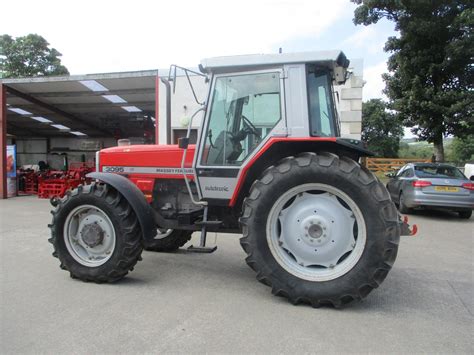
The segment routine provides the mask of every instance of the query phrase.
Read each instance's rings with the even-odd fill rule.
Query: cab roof
[[[320,51],[289,53],[271,54],[257,54],[245,55],[227,56],[208,58],[201,61],[200,69],[203,73],[222,72],[239,69],[244,69],[250,67],[266,67],[287,64],[312,63],[327,67],[332,70],[338,66],[345,69],[349,66],[349,61],[345,55],[341,50],[332,50],[328,51]]]

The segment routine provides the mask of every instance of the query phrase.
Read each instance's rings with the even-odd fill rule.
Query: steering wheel
[[[261,140],[262,139],[261,135],[258,131],[256,127],[254,125],[248,118],[243,115],[241,116],[243,121],[243,122],[246,127],[245,128],[248,133],[251,133],[257,137]]]

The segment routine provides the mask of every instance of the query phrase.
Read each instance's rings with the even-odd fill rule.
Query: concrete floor
[[[244,254],[239,245],[237,236],[217,235],[219,249],[212,255],[188,254],[184,252],[173,254],[143,253],[143,260],[128,277],[118,284],[98,285],[76,281],[58,267],[58,260],[52,257],[47,224],[50,220],[48,201],[29,196],[0,201],[0,217],[1,353],[204,353],[284,353],[321,352],[470,353],[474,352],[473,331],[473,259],[474,217],[469,220],[460,220],[454,214],[438,213],[417,213],[411,221],[419,224],[420,231],[417,237],[403,237],[398,259],[383,285],[362,302],[341,310],[329,308],[313,309],[307,306],[293,306],[283,299],[272,296],[269,289],[256,281],[254,273],[244,262]],[[214,233],[208,239],[214,242]]]

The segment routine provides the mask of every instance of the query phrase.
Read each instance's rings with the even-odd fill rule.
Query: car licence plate
[[[442,186],[435,186],[435,191],[448,192],[458,192],[459,190],[459,188],[458,187]]]

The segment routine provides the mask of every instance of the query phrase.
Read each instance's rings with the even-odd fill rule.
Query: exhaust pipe
[[[162,82],[166,87],[166,144],[169,145],[171,144],[171,86],[169,81],[165,78],[160,78]]]

